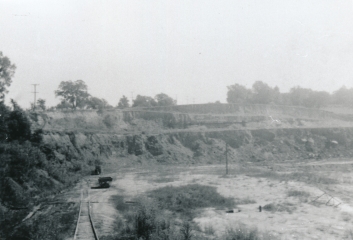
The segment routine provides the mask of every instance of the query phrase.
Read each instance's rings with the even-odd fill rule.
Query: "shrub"
[[[243,225],[238,225],[237,227],[233,228],[227,230],[226,234],[221,237],[220,239],[229,240],[274,240],[279,239],[271,234],[270,234],[266,232],[262,233],[257,230],[257,228],[250,228]]]
[[[353,239],[353,229],[348,229],[346,230],[345,231],[344,236],[345,238],[343,239],[349,239],[347,240]]]
[[[191,240],[193,236],[192,231],[192,227],[189,221],[184,221],[180,230],[181,234],[183,240]]]
[[[215,234],[215,230],[213,226],[210,224],[206,226],[205,225],[204,232],[205,233],[208,235],[214,235]]]
[[[267,204],[264,206],[263,207],[264,210],[274,212],[272,211],[276,211],[276,209],[277,209],[273,203],[269,203],[271,204]]]
[[[303,201],[307,201],[308,197],[310,197],[310,193],[306,192],[306,191],[290,190],[289,192],[288,190],[287,196],[290,197],[296,197]]]
[[[278,204],[274,205],[273,203],[267,204],[264,206],[263,207],[264,210],[274,212],[283,212],[285,211],[289,213],[292,213],[296,208],[293,204],[286,202]]]
[[[103,123],[107,126],[105,127],[112,128],[115,126],[115,120],[112,116],[108,114],[108,115],[105,116],[103,120]]]
[[[41,129],[36,129],[32,135],[31,138],[31,142],[36,144],[40,144],[42,142],[43,138],[42,133],[43,135],[43,130]]]
[[[31,128],[30,122],[25,113],[21,108],[17,107],[16,108],[14,104],[14,110],[9,114],[7,127],[8,125],[8,135],[10,140],[17,140],[21,141],[30,140],[31,136],[31,131],[30,126]]]
[[[295,190],[290,190],[290,192],[289,190],[287,194],[290,198],[291,196],[298,197],[309,197],[310,195],[308,192]]]
[[[123,202],[123,198],[121,196],[117,196],[112,199],[116,204],[116,207],[122,211],[120,211],[124,216],[124,223],[121,221],[117,221],[118,238],[115,239],[141,239],[146,240],[173,239],[169,237],[174,234],[171,228],[170,222],[156,206],[155,202],[148,199],[140,199],[140,200],[135,212],[130,211],[129,207],[122,207],[118,204]]]
[[[149,196],[157,200],[161,208],[170,210],[175,212],[179,212],[185,214],[190,215],[192,211],[198,208],[213,207],[227,208],[231,208],[235,206],[234,200],[230,198],[226,198],[222,196],[217,192],[215,187],[207,186],[196,184],[192,184],[184,186],[176,187],[169,186],[157,189],[151,192],[150,192]]]

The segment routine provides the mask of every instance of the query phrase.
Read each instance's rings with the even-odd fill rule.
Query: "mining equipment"
[[[109,182],[112,182],[112,178],[110,177],[102,177],[98,179],[99,184],[100,188],[109,188],[110,186]]]

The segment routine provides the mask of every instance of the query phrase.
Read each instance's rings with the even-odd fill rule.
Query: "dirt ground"
[[[214,208],[203,209],[194,220],[202,229],[213,227],[215,239],[229,228],[238,224],[244,224],[250,227],[256,227],[261,231],[266,231],[283,239],[347,239],[347,231],[352,230],[353,216],[353,191],[351,170],[353,165],[353,159],[341,159],[341,160],[304,163],[279,163],[276,174],[290,173],[303,171],[307,174],[319,177],[329,177],[335,181],[329,182],[313,182],[284,179],[275,175],[271,175],[271,169],[267,178],[266,174],[258,176],[252,171],[248,171],[238,165],[229,165],[229,174],[225,176],[225,166],[221,165],[195,166],[167,166],[121,169],[115,173],[113,169],[101,176],[110,176],[114,179],[109,189],[91,189],[90,193],[93,217],[97,231],[100,236],[112,234],[115,227],[115,220],[119,213],[111,199],[115,195],[123,195],[125,201],[129,201],[150,191],[165,186],[180,186],[190,184],[198,184],[214,186],[220,194],[226,197],[232,197],[245,203],[237,204],[234,213],[228,213],[224,210],[218,210]],[[64,197],[69,201],[75,200],[79,194],[74,194],[75,190],[79,190],[79,185]],[[259,213],[259,206],[263,207],[267,204],[272,204],[276,207],[271,211],[263,210]],[[299,196],[288,196],[291,191],[300,191],[308,193],[305,197]],[[276,163],[269,166],[254,165],[251,169],[277,168]],[[98,175],[87,178],[91,186],[97,185]],[[337,169],[338,165],[343,167]]]

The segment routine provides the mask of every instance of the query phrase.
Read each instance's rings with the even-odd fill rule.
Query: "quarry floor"
[[[110,235],[114,230],[115,220],[119,213],[116,209],[114,202],[110,199],[115,195],[123,195],[126,202],[155,189],[166,186],[180,186],[190,184],[198,184],[214,186],[221,195],[238,199],[247,199],[254,203],[237,205],[233,213],[228,213],[224,210],[218,210],[214,208],[203,209],[194,220],[202,230],[213,226],[215,239],[229,228],[238,224],[244,224],[250,227],[256,227],[260,231],[266,231],[283,239],[347,239],[347,232],[352,230],[353,216],[353,177],[352,173],[353,167],[353,159],[333,159],[307,162],[290,161],[285,163],[272,163],[268,165],[259,164],[229,165],[229,174],[225,175],[225,165],[189,166],[146,166],[133,168],[119,169],[110,168],[105,170],[102,176],[91,176],[84,179],[92,186],[96,186],[98,177],[110,176],[114,179],[109,189],[91,189],[92,214],[99,236]],[[320,177],[330,177],[334,182],[302,181],[281,178],[276,175],[281,174],[296,173]],[[265,211],[259,212],[259,206],[264,206],[271,203],[277,206],[288,206],[289,211]],[[80,184],[69,192],[65,193],[65,199],[69,201],[77,201],[79,198]],[[288,192],[293,190],[306,192],[310,194],[308,197],[288,196]],[[266,169],[265,173],[258,176],[254,172]]]

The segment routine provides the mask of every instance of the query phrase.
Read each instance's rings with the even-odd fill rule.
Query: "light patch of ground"
[[[349,173],[330,172],[326,175],[340,179],[339,184],[331,184],[326,186],[310,184],[294,181],[282,181],[266,178],[253,177],[244,173],[224,176],[224,166],[211,165],[213,166],[184,167],[168,166],[155,168],[129,169],[125,172],[112,173],[108,174],[114,179],[109,189],[91,189],[92,214],[99,236],[108,235],[114,231],[116,218],[119,214],[110,198],[115,195],[123,195],[125,201],[129,201],[150,191],[165,186],[180,186],[190,184],[202,184],[216,187],[218,192],[224,196],[235,198],[237,202],[246,199],[255,201],[255,203],[245,204],[238,204],[233,213],[226,213],[226,211],[212,208],[203,209],[194,220],[203,229],[212,226],[217,237],[228,229],[240,223],[256,227],[261,231],[267,231],[284,239],[343,239],[346,230],[351,229],[353,221],[353,213],[352,200],[350,196],[353,190]],[[273,211],[265,211],[259,212],[259,206],[264,206],[271,203],[275,206],[285,206],[285,210],[278,208]],[[308,197],[288,196],[288,192],[296,190],[309,193]],[[90,186],[96,186],[98,176],[90,176]],[[231,171],[237,166],[230,166]]]

